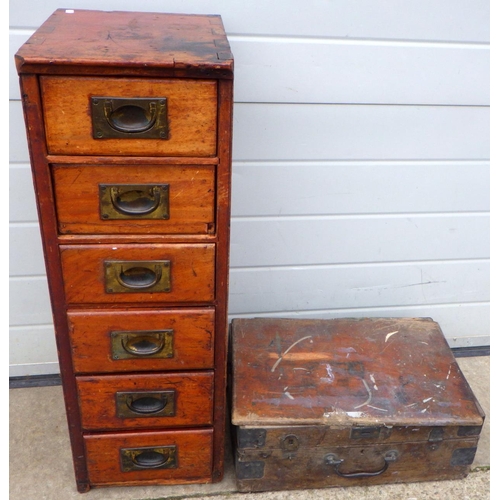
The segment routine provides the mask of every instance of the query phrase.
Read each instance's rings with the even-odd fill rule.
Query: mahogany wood
[[[99,155],[184,156],[216,156],[217,90],[217,83],[212,80],[150,80],[127,78],[90,78],[58,76],[41,77],[41,83],[47,139],[47,145],[49,154]],[[93,139],[91,117],[89,111],[92,96],[129,98],[162,97],[167,98],[167,115],[169,131],[168,140],[158,139]]]
[[[177,427],[202,426],[212,424],[213,406],[213,372],[181,372],[179,373],[132,374],[97,376],[83,376],[77,377],[77,383],[82,415],[82,426],[86,430],[139,429],[152,429],[160,427]],[[150,392],[152,391],[175,391],[174,404],[175,408],[173,416],[157,416],[153,413],[149,415],[123,418],[117,414],[117,407],[116,394],[120,392]]]
[[[214,309],[203,309],[153,310],[149,309],[122,311],[99,311],[88,309],[83,311],[69,310],[68,315],[69,329],[73,354],[73,365],[76,373],[105,373],[135,371],[153,371],[203,369],[214,368]],[[162,331],[172,329],[173,345],[173,353],[171,358],[157,358],[149,356],[121,359],[112,359],[111,332],[119,332]]]
[[[166,167],[161,165],[149,166],[142,165],[134,166],[124,166],[106,165],[90,166],[86,164],[71,166],[53,165],[53,173],[60,234],[82,233],[91,234],[113,233],[124,234],[153,233],[206,234],[214,231],[214,198],[215,194],[214,177],[214,167],[194,165],[180,167],[176,166]],[[128,185],[136,185],[147,184],[168,186],[168,219],[134,219],[130,217],[126,219],[103,219],[100,212],[99,193],[100,185]]]

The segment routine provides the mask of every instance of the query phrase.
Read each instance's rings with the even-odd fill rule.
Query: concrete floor
[[[201,485],[142,487],[119,487],[94,489],[82,496],[76,490],[61,386],[17,389],[10,389],[10,500],[69,500],[73,499],[96,500],[162,500],[194,497],[198,500],[320,500],[324,499],[339,500],[485,500],[490,498],[490,418],[490,357],[457,358],[462,370],[487,415],[472,470],[467,478],[460,480],[363,487],[331,488],[316,490],[285,491],[245,494],[236,492],[234,469],[231,455],[228,456],[225,477],[221,483],[210,485]]]

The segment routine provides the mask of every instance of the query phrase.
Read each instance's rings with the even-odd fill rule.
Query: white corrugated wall
[[[72,1],[71,8],[222,14],[235,58],[235,94],[230,293],[230,317],[273,316],[292,317],[429,316],[440,323],[452,347],[489,345],[489,2],[485,0],[307,0],[249,0],[243,3],[226,0],[144,0],[140,3],[129,0]],[[58,373],[58,367],[17,78],[13,62],[13,53],[60,4],[55,1],[18,0],[10,5],[10,350],[11,376]]]

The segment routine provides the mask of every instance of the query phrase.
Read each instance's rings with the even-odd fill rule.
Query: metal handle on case
[[[332,465],[334,468],[334,472],[339,476],[345,478],[356,478],[371,477],[378,476],[386,472],[391,462],[394,462],[397,458],[399,452],[392,450],[386,453],[384,457],[384,464],[379,470],[373,471],[345,472],[343,472],[339,469],[344,461],[345,460],[340,458],[335,454],[332,453],[328,454],[324,457],[324,461],[326,465]]]

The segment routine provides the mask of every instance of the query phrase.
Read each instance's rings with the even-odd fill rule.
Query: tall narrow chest
[[[222,479],[226,404],[227,310],[233,60],[220,17],[58,9],[16,53],[37,204],[78,490],[83,492],[94,486],[214,482]]]

